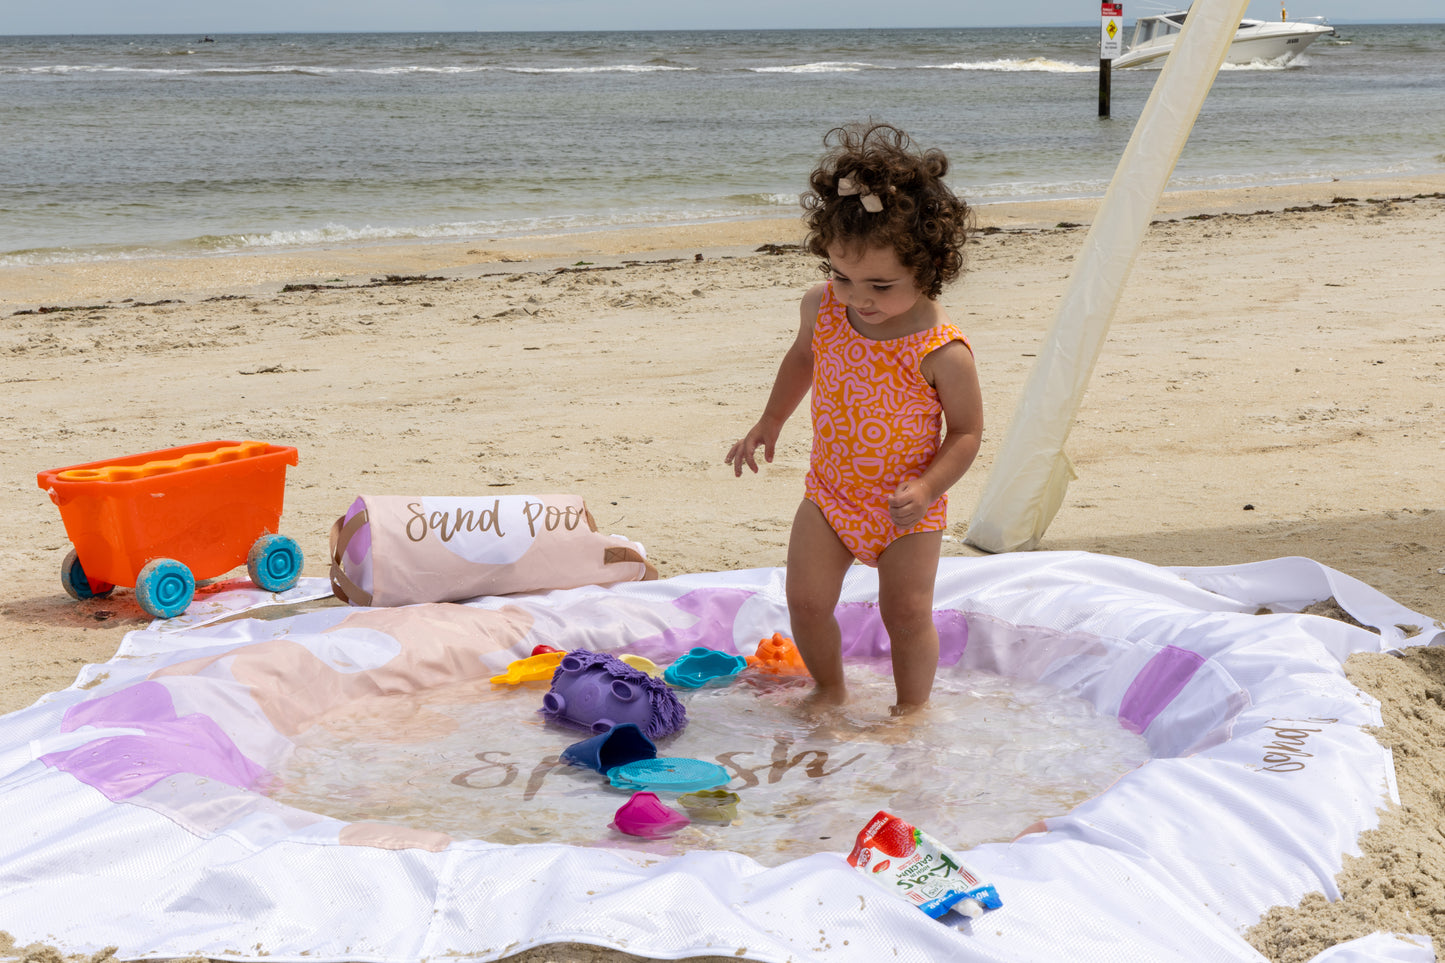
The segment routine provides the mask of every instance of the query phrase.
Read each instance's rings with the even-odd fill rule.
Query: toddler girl
[[[823,139],[828,152],[810,177],[810,190],[803,195],[808,251],[822,258],[827,279],[802,298],[800,331],[782,361],[762,417],[725,456],[740,477],[744,463],[756,474],[756,448],[771,462],[782,426],[810,390],[813,439],[805,495],[793,521],[787,557],[786,588],[793,638],[816,685],[815,701],[838,704],[846,699],[839,627],[834,615],[845,573],[854,559],[878,568],[878,607],[889,638],[897,699],[891,713],[902,715],[926,705],[935,675],[940,645],[933,621],[933,591],[946,521],[947,490],[970,468],[981,442],[981,396],[970,345],[935,299],[961,271],[969,208],[943,182],[949,162],[939,150],[917,151],[905,133],[885,124],[834,129]]]

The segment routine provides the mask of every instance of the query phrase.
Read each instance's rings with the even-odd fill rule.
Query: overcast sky
[[[0,0],[0,34],[62,34],[386,31],[725,29],[818,27],[951,27],[1049,25],[1097,22],[1100,6],[1098,0],[914,0],[905,4],[880,3],[876,0],[239,0]],[[1340,23],[1432,19],[1439,21],[1445,14],[1440,0],[1288,0],[1288,12],[1295,17],[1323,16]],[[1178,8],[1156,0],[1124,0],[1125,22],[1140,14]],[[1279,0],[1250,0],[1249,16],[1274,19],[1280,16]]]

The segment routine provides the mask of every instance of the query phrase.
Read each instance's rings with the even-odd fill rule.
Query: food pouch
[[[982,884],[958,857],[929,835],[885,811],[879,811],[858,835],[854,848],[847,859],[850,864],[886,888],[915,904],[932,918],[939,918],[952,908],[973,919],[1002,905],[994,886]]]

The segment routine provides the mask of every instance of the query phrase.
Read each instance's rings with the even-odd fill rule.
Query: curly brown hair
[[[971,208],[942,181],[950,166],[945,155],[937,149],[917,151],[907,133],[889,124],[848,125],[830,130],[823,139],[827,152],[809,177],[810,190],[800,197],[808,230],[805,247],[823,260],[822,271],[831,272],[827,250],[837,245],[860,248],[884,247],[893,249],[922,292],[932,300],[963,271],[963,250],[971,220]],[[865,208],[865,198],[869,206],[882,206],[876,213]]]

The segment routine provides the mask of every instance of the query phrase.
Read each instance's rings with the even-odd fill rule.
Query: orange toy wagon
[[[277,533],[284,493],[286,465],[297,465],[297,449],[255,441],[215,441],[149,452],[40,472],[36,481],[57,506],[73,548],[62,563],[62,582],[68,594],[78,599],[107,596],[116,585],[133,586],[141,608],[156,618],[171,618],[186,610],[194,595],[196,581],[217,577],[244,563],[255,585],[272,592],[288,589],[298,580],[304,559],[295,541]]]

